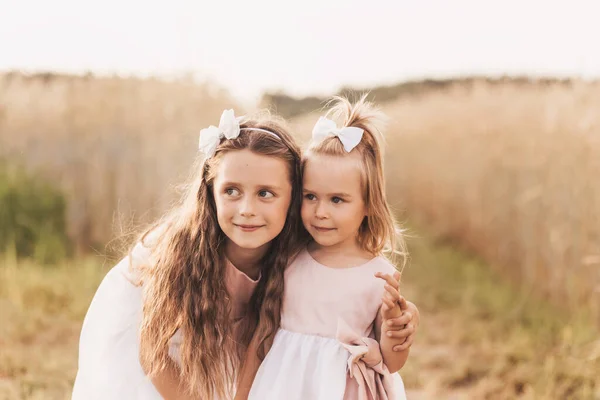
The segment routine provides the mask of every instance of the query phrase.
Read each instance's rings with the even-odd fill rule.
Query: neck
[[[315,251],[319,253],[324,256],[329,256],[339,254],[345,254],[351,256],[358,256],[363,257],[368,253],[361,249],[356,238],[350,238],[344,241],[335,244],[330,246],[323,246],[319,244],[314,240],[309,244],[308,249],[311,251]]]
[[[251,278],[256,279],[258,278],[262,266],[261,261],[265,254],[270,244],[268,243],[258,248],[252,249],[248,249],[240,247],[230,240],[228,238],[225,247],[225,254],[229,261],[239,270],[243,272]]]

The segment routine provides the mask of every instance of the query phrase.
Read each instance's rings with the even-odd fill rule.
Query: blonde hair
[[[284,124],[271,116],[265,119],[247,119],[241,122],[241,128],[260,128],[273,133],[277,137],[261,131],[244,131],[235,139],[221,141],[214,156],[206,160],[198,159],[192,179],[180,204],[168,213],[154,228],[161,234],[150,244],[152,265],[142,269],[144,288],[143,317],[141,327],[140,359],[149,376],[153,376],[173,364],[169,354],[169,342],[178,329],[183,334],[180,349],[180,377],[194,397],[205,399],[232,397],[233,383],[246,350],[255,331],[259,341],[259,355],[263,358],[279,326],[284,280],[284,271],[290,259],[296,254],[300,240],[301,166],[300,151]],[[262,260],[262,277],[250,301],[248,315],[242,325],[241,344],[234,340],[228,298],[236,295],[227,291],[225,279],[226,264],[224,253],[226,237],[218,225],[213,189],[214,178],[224,153],[248,149],[258,154],[280,158],[286,162],[292,187],[292,198],[283,230],[271,243],[271,247]]]
[[[363,129],[363,136],[358,145],[348,154],[337,137],[332,136],[318,142],[312,141],[304,155],[303,162],[303,168],[312,155],[323,155],[345,157],[353,156],[357,158],[361,168],[361,185],[363,189],[363,197],[368,213],[360,225],[357,239],[361,248],[375,255],[386,253],[390,254],[391,259],[400,254],[402,267],[406,264],[407,254],[405,242],[401,231],[398,227],[386,199],[383,153],[384,138],[381,130],[386,120],[385,115],[371,103],[366,101],[366,93],[353,105],[347,98],[336,96],[328,104],[332,108],[326,113],[328,117],[340,121],[343,127],[357,127]]]

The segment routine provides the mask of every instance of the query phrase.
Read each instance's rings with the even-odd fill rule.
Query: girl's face
[[[363,198],[359,161],[351,156],[343,157],[320,155],[312,155],[304,165],[303,184],[302,219],[305,227],[315,241],[322,246],[336,246],[340,247],[355,246],[359,228],[366,214],[366,208]]]
[[[283,229],[292,195],[292,188],[289,178],[288,166],[284,160],[275,157],[260,155],[249,150],[229,151],[223,156],[218,166],[218,170],[214,180],[214,197],[216,205],[218,222],[223,232],[234,244],[243,249],[260,249],[269,244]]]

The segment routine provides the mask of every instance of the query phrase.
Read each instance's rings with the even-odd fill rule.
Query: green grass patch
[[[66,200],[60,191],[49,185],[42,179],[27,174],[23,169],[0,161],[0,253],[5,253],[20,258],[31,258],[42,264],[55,263],[64,259],[69,253],[70,248],[66,230]]]

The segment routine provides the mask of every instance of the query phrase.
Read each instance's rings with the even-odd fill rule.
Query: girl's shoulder
[[[317,267],[318,270],[329,271],[334,271],[339,274],[342,273],[346,273],[354,275],[371,274],[378,272],[392,274],[397,270],[393,263],[390,262],[387,258],[382,255],[373,258],[360,264],[346,268],[334,268],[325,266],[315,260],[306,247],[290,260],[289,267],[290,269],[294,269],[300,266],[304,266],[308,265]]]
[[[133,261],[145,262],[149,260],[152,254],[152,251],[158,242],[160,237],[163,233],[159,226],[143,235],[141,239],[135,244],[130,253]]]
[[[370,264],[375,271],[378,272],[393,275],[398,269],[389,259],[382,255],[376,257],[372,260]]]
[[[159,226],[149,231],[138,241],[135,244],[131,249],[126,258],[128,262],[121,265],[126,265],[124,273],[134,280],[142,278],[142,272],[152,267],[153,263],[152,261],[153,251],[161,236],[164,232],[164,228]]]

